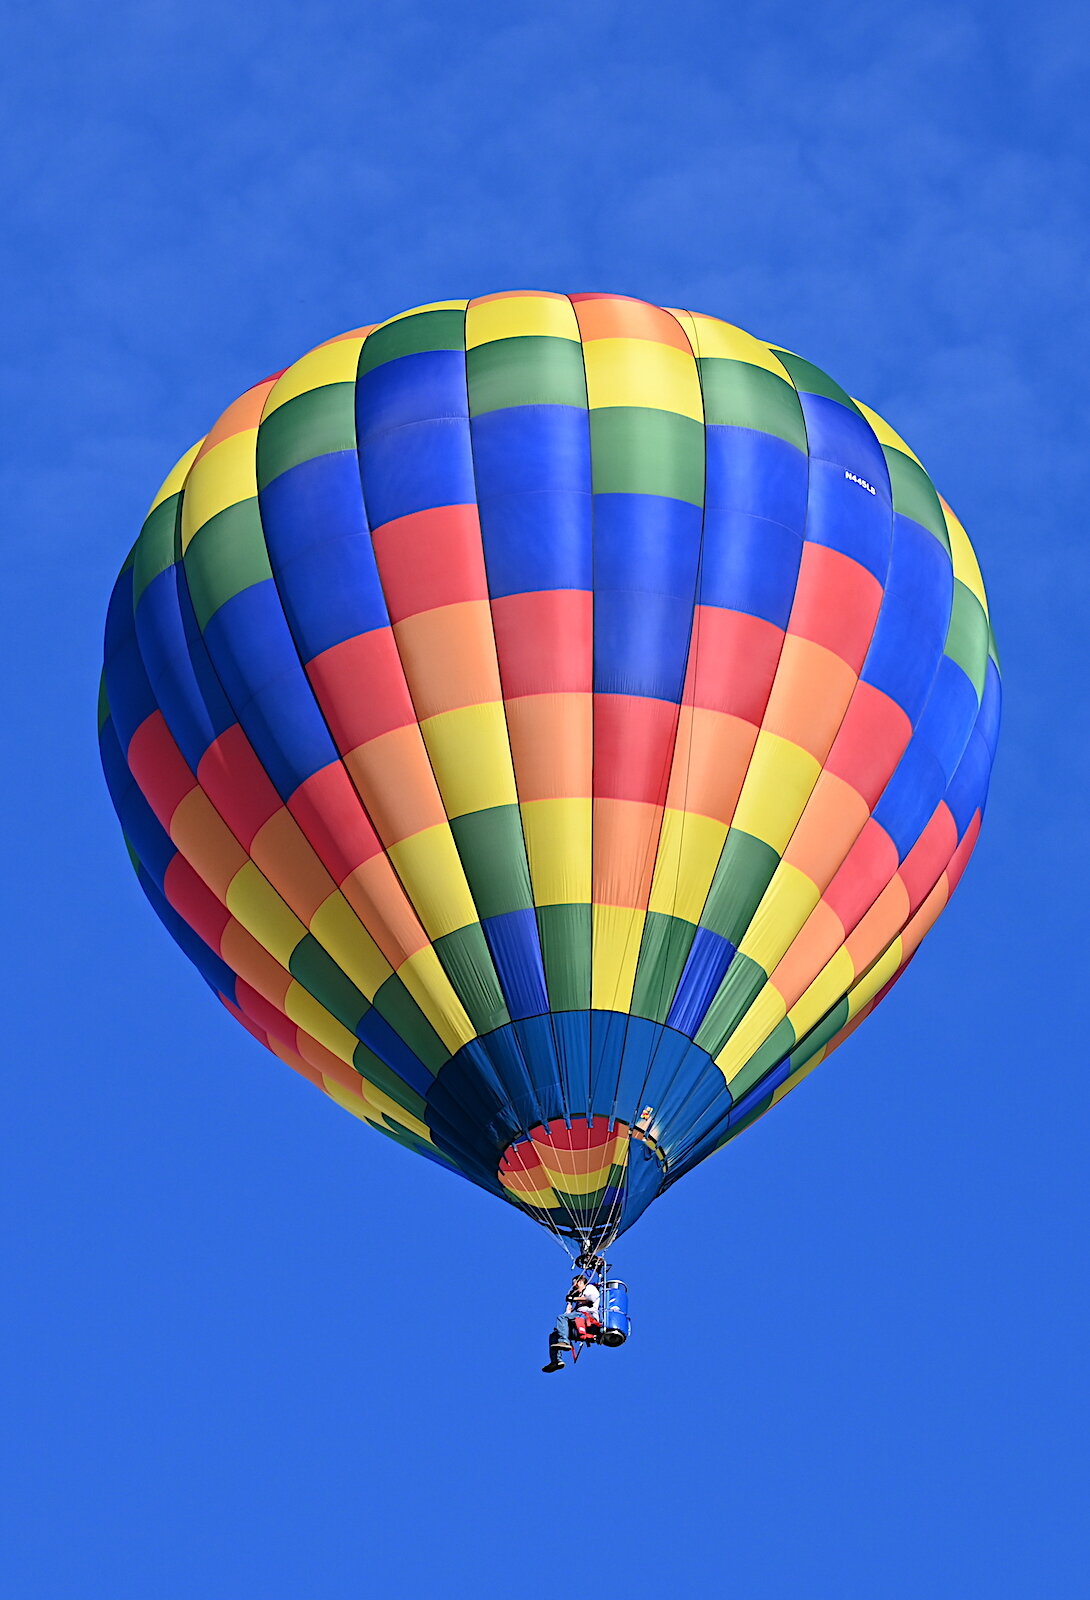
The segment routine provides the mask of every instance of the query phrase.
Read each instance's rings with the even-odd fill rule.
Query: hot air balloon
[[[164,925],[233,1016],[276,1055],[373,1128],[516,1206],[590,1261],[659,1195],[775,1104],[855,1029],[895,982],[955,888],[978,836],[998,729],[999,675],[984,586],[969,539],[907,443],[814,365],[716,318],[609,295],[514,292],[424,306],[328,341],[239,397],[165,479],[113,591],[106,630],[100,742],[108,784],[142,888]]]

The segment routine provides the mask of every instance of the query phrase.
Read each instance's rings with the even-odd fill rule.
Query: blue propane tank
[[[611,1279],[605,1285],[601,1314],[602,1330],[599,1342],[610,1347],[619,1347],[628,1339],[631,1328],[628,1306],[628,1286],[621,1280]]]

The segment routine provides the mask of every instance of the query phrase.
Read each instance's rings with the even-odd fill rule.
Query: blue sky
[[[1076,996],[1085,988],[1086,466],[1088,23],[1076,5],[557,2],[525,20],[498,3],[120,3],[106,9],[46,0],[9,8],[2,88],[4,563],[7,886],[3,1381],[0,1569],[17,1600],[216,1600],[513,1594],[535,1600],[606,1577],[635,1600],[665,1593],[832,1597],[1074,1594],[1084,1568],[1087,1085]],[[615,291],[712,312],[812,358],[896,425],[969,528],[983,563],[1005,667],[1006,718],[984,838],[956,898],[890,1001],[797,1094],[655,1206],[615,1253],[634,1289],[635,1337],[548,1383],[537,1371],[564,1264],[552,1243],[514,1213],[363,1130],[232,1027],[155,922],[131,877],[96,764],[94,716],[102,620],[113,577],[164,471],[236,393],[329,335],[422,302],[513,287]]]

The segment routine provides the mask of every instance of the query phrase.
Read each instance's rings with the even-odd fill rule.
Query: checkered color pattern
[[[898,978],[955,887],[978,836],[999,724],[1000,680],[983,581],[966,533],[902,438],[815,366],[715,318],[616,296],[517,292],[425,306],[330,341],[240,397],[165,479],[108,607],[100,724],[103,767],[142,887],[162,921],[232,1014],[270,1050],[371,1126],[584,1242],[609,1243],[663,1189],[776,1102],[855,1028]],[[643,1109],[646,1146],[627,1157]]]

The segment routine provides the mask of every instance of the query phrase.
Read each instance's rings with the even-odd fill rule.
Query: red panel
[[[912,724],[905,712],[884,692],[861,680],[856,687],[844,718],[825,763],[826,768],[856,789],[873,809],[897,767],[911,736]]]
[[[678,719],[679,707],[671,702],[620,695],[595,694],[594,701],[593,783],[595,797],[631,800],[662,806],[665,802]]]
[[[305,667],[337,748],[343,754],[393,729],[417,722],[392,629],[384,627],[345,641],[318,655]]]
[[[916,911],[932,890],[949,862],[957,846],[957,833],[953,817],[944,802],[940,804],[901,866],[899,874],[909,896],[910,916]]]
[[[779,660],[783,637],[782,630],[765,620],[743,613],[716,607],[696,607],[683,702],[737,716],[760,727]]]
[[[221,936],[232,915],[184,857],[179,854],[170,863],[164,876],[164,893],[169,903],[185,921],[214,952],[221,955]]]
[[[161,712],[155,710],[137,729],[130,742],[127,754],[128,765],[139,787],[164,829],[169,829],[170,820],[179,801],[194,788],[197,781],[177,746]]]
[[[365,861],[382,852],[383,847],[372,826],[346,769],[338,761],[314,773],[295,792],[288,803],[288,808],[324,865],[338,884]]]
[[[823,897],[828,905],[836,912],[848,933],[852,931],[897,871],[899,859],[896,847],[884,829],[871,816]]]
[[[978,810],[974,815],[947,869],[947,874],[950,894],[952,895],[959,882],[978,839],[982,820],[982,813]]]
[[[463,601],[486,599],[488,594],[477,505],[431,508],[387,523],[373,532],[375,554],[392,623],[419,612]]]
[[[295,1048],[297,1040],[296,1025],[247,982],[239,977],[236,986],[236,1001],[239,1007],[255,1024],[263,1029],[270,1035]]]
[[[882,601],[883,589],[878,580],[856,561],[842,553],[807,541],[804,545],[795,597],[787,630],[823,645],[849,663],[857,673],[861,670]]]
[[[505,596],[490,602],[504,699],[511,699],[539,693],[591,692],[593,677],[593,595],[588,591],[556,590]]]
[[[283,801],[269,778],[240,726],[235,724],[216,739],[204,753],[198,767],[197,777],[216,810],[246,851],[258,829],[282,806]]]

